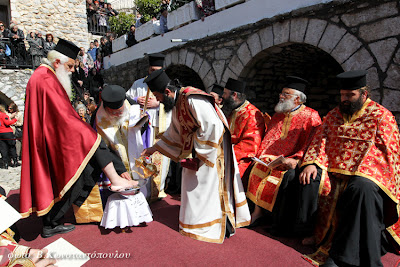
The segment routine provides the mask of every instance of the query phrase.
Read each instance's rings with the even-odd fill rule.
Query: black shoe
[[[320,267],[338,267],[338,266],[330,256],[325,262],[322,266],[321,264]]]
[[[17,167],[22,165],[18,162],[18,158],[17,157],[13,159],[14,164],[13,165],[12,167]]]
[[[54,227],[49,226],[45,226],[43,227],[43,231],[41,235],[43,238],[47,238],[57,234],[61,234],[70,232],[74,230],[76,226],[72,225],[58,225]]]

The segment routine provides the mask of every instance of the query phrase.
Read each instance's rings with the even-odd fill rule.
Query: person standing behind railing
[[[30,47],[29,46],[29,51],[32,57],[32,64],[34,69],[36,69],[40,64],[41,59],[43,56],[43,39],[38,37],[38,33],[37,35],[36,33],[32,31],[27,35],[26,40],[27,40]]]
[[[10,38],[11,42],[11,56],[14,60],[15,62],[13,63],[17,64],[22,63],[26,63],[26,53],[24,41],[24,35],[23,31],[19,29],[17,25],[12,23],[10,26],[10,30],[8,36]]]
[[[0,21],[0,38],[10,38],[8,37],[9,33],[9,30],[7,29],[2,21]]]
[[[46,39],[44,43],[44,56],[46,57],[49,51],[54,49],[56,45],[54,42],[54,38],[52,34],[46,34]]]
[[[19,166],[16,150],[16,146],[15,137],[13,133],[13,129],[10,126],[17,122],[17,119],[15,118],[15,114],[11,114],[10,117],[6,114],[6,110],[4,105],[0,105],[0,152],[2,156],[3,161],[3,165],[5,169],[9,169],[8,168],[9,163],[11,167],[15,167]],[[11,163],[11,160],[9,156],[9,152],[12,159],[13,159],[14,163]]]

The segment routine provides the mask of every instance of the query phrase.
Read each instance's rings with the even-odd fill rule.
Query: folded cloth
[[[139,194],[131,195],[122,195],[118,193],[112,194],[108,199],[100,225],[103,227],[110,229],[117,227],[124,228],[130,226],[136,226],[144,222],[146,223],[153,222],[152,213],[148,204],[142,192],[137,193]]]

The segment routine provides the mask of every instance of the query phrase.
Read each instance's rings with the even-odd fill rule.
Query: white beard
[[[129,121],[129,114],[128,109],[124,106],[123,112],[121,115],[117,116],[113,116],[111,115],[106,111],[108,121],[112,123],[111,124],[115,126],[119,126],[119,127],[123,125],[126,121]]]
[[[296,106],[293,98],[290,98],[286,100],[280,100],[277,105],[276,105],[274,110],[275,110],[276,113],[283,113],[288,112],[295,108]]]
[[[56,69],[55,71],[58,79],[65,90],[69,98],[73,97],[72,96],[71,81],[71,77],[72,73],[68,72],[62,64],[61,66]]]

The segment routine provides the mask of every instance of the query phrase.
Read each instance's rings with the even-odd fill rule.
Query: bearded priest
[[[235,233],[236,228],[249,225],[250,215],[242,183],[240,177],[235,157],[233,153],[229,129],[226,119],[214,101],[212,96],[201,90],[191,87],[185,87],[181,88],[177,80],[171,81],[163,70],[158,70],[149,75],[145,81],[157,99],[164,104],[164,108],[172,108],[172,121],[170,126],[155,145],[143,151],[142,155],[152,155],[156,150],[176,161],[181,161],[182,169],[181,205],[179,217],[179,228],[181,234],[198,240],[215,243],[223,243],[225,237],[229,237]],[[188,158],[191,154],[192,158]]]
[[[49,52],[47,58],[43,60],[43,64],[35,70],[27,85],[23,135],[20,199],[20,212],[23,217],[28,217],[31,213],[36,212],[38,216],[43,216],[43,230],[42,237],[46,238],[57,234],[70,232],[76,228],[72,225],[62,225],[59,221],[73,204],[81,206],[88,196],[94,186],[102,170],[111,180],[111,190],[118,191],[128,189],[138,185],[136,181],[124,179],[116,172],[113,162],[117,163],[118,159],[109,150],[98,134],[87,123],[83,122],[70,103],[71,91],[70,73],[74,71],[74,62],[80,49],[72,42],[60,39],[54,50]]]
[[[305,92],[308,82],[300,77],[288,76],[287,81],[279,96],[279,102],[275,107],[275,113],[272,117],[258,153],[258,158],[267,164],[281,156],[285,157],[282,163],[275,168],[271,169],[259,163],[255,164],[250,173],[247,194],[248,198],[256,204],[252,217],[252,225],[259,224],[258,220],[263,214],[262,208],[272,213],[272,234],[278,235],[294,233],[306,236],[312,234],[312,220],[316,213],[320,176],[306,185],[300,185],[298,176],[299,172],[298,165],[308,146],[316,129],[321,123],[321,119],[317,111],[305,106],[306,98]]]
[[[399,131],[396,119],[390,111],[370,98],[370,92],[367,83],[367,70],[352,70],[337,75],[341,104],[328,113],[313,139],[304,157],[302,164],[305,168],[300,175],[300,179],[313,179],[317,171],[317,166],[327,171],[329,175],[329,192],[320,197],[318,220],[314,234],[315,241],[319,248],[314,254],[304,257],[312,264],[326,267],[339,266],[383,266],[381,258],[387,251],[399,253],[400,249],[400,225],[399,214],[400,188]]]
[[[223,97],[223,105],[222,109],[228,120],[231,134],[232,142],[240,173],[242,179],[244,184],[247,184],[247,180],[244,176],[245,172],[252,162],[251,158],[256,156],[265,132],[265,121],[263,115],[260,110],[250,103],[246,98],[245,89],[247,83],[230,78],[229,78],[224,88]]]

